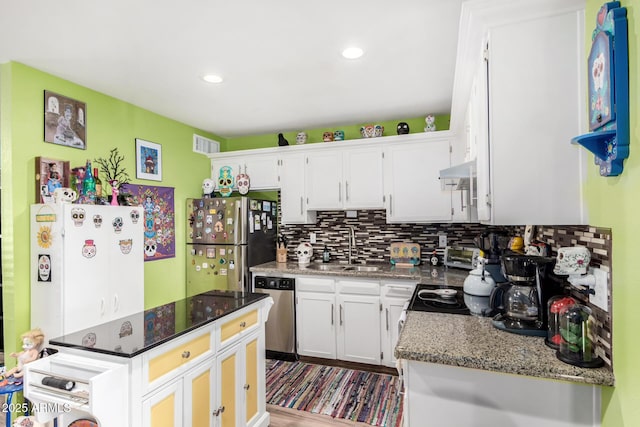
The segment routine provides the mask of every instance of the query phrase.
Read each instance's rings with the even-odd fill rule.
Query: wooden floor
[[[309,412],[286,408],[273,405],[267,405],[267,410],[270,414],[270,427],[324,427],[328,426],[351,427],[357,426],[362,427],[366,426],[371,427],[369,424],[350,421],[337,418],[333,418],[327,415],[313,414]]]

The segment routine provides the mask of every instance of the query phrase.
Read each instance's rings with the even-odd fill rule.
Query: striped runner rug
[[[374,426],[387,427],[400,427],[402,418],[402,396],[399,392],[400,380],[395,376],[306,363],[275,360],[267,360],[266,369],[266,398],[267,404],[296,409],[318,414],[330,415],[332,417],[367,423]]]

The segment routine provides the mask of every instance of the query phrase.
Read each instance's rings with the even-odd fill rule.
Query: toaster
[[[445,247],[444,266],[472,270],[476,268],[478,264],[478,258],[480,255],[480,249],[473,247]]]

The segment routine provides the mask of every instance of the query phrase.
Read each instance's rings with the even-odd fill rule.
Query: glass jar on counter
[[[560,333],[560,329],[561,317],[567,309],[576,304],[577,302],[574,298],[567,295],[557,295],[550,298],[547,304],[547,317],[548,321],[547,330],[547,336],[545,340],[545,344],[550,347],[557,350],[562,340],[562,337]]]
[[[559,348],[556,353],[559,360],[569,364],[585,368],[594,368],[602,366],[604,362],[600,357],[596,355],[596,322],[591,309],[584,305],[576,303],[565,310],[560,317],[560,334],[562,339],[559,344]]]

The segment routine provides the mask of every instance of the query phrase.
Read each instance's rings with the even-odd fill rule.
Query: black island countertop
[[[143,311],[135,314],[49,340],[49,345],[78,349],[127,358],[131,358],[209,323],[242,309],[269,296],[264,294],[229,291],[210,291]]]

